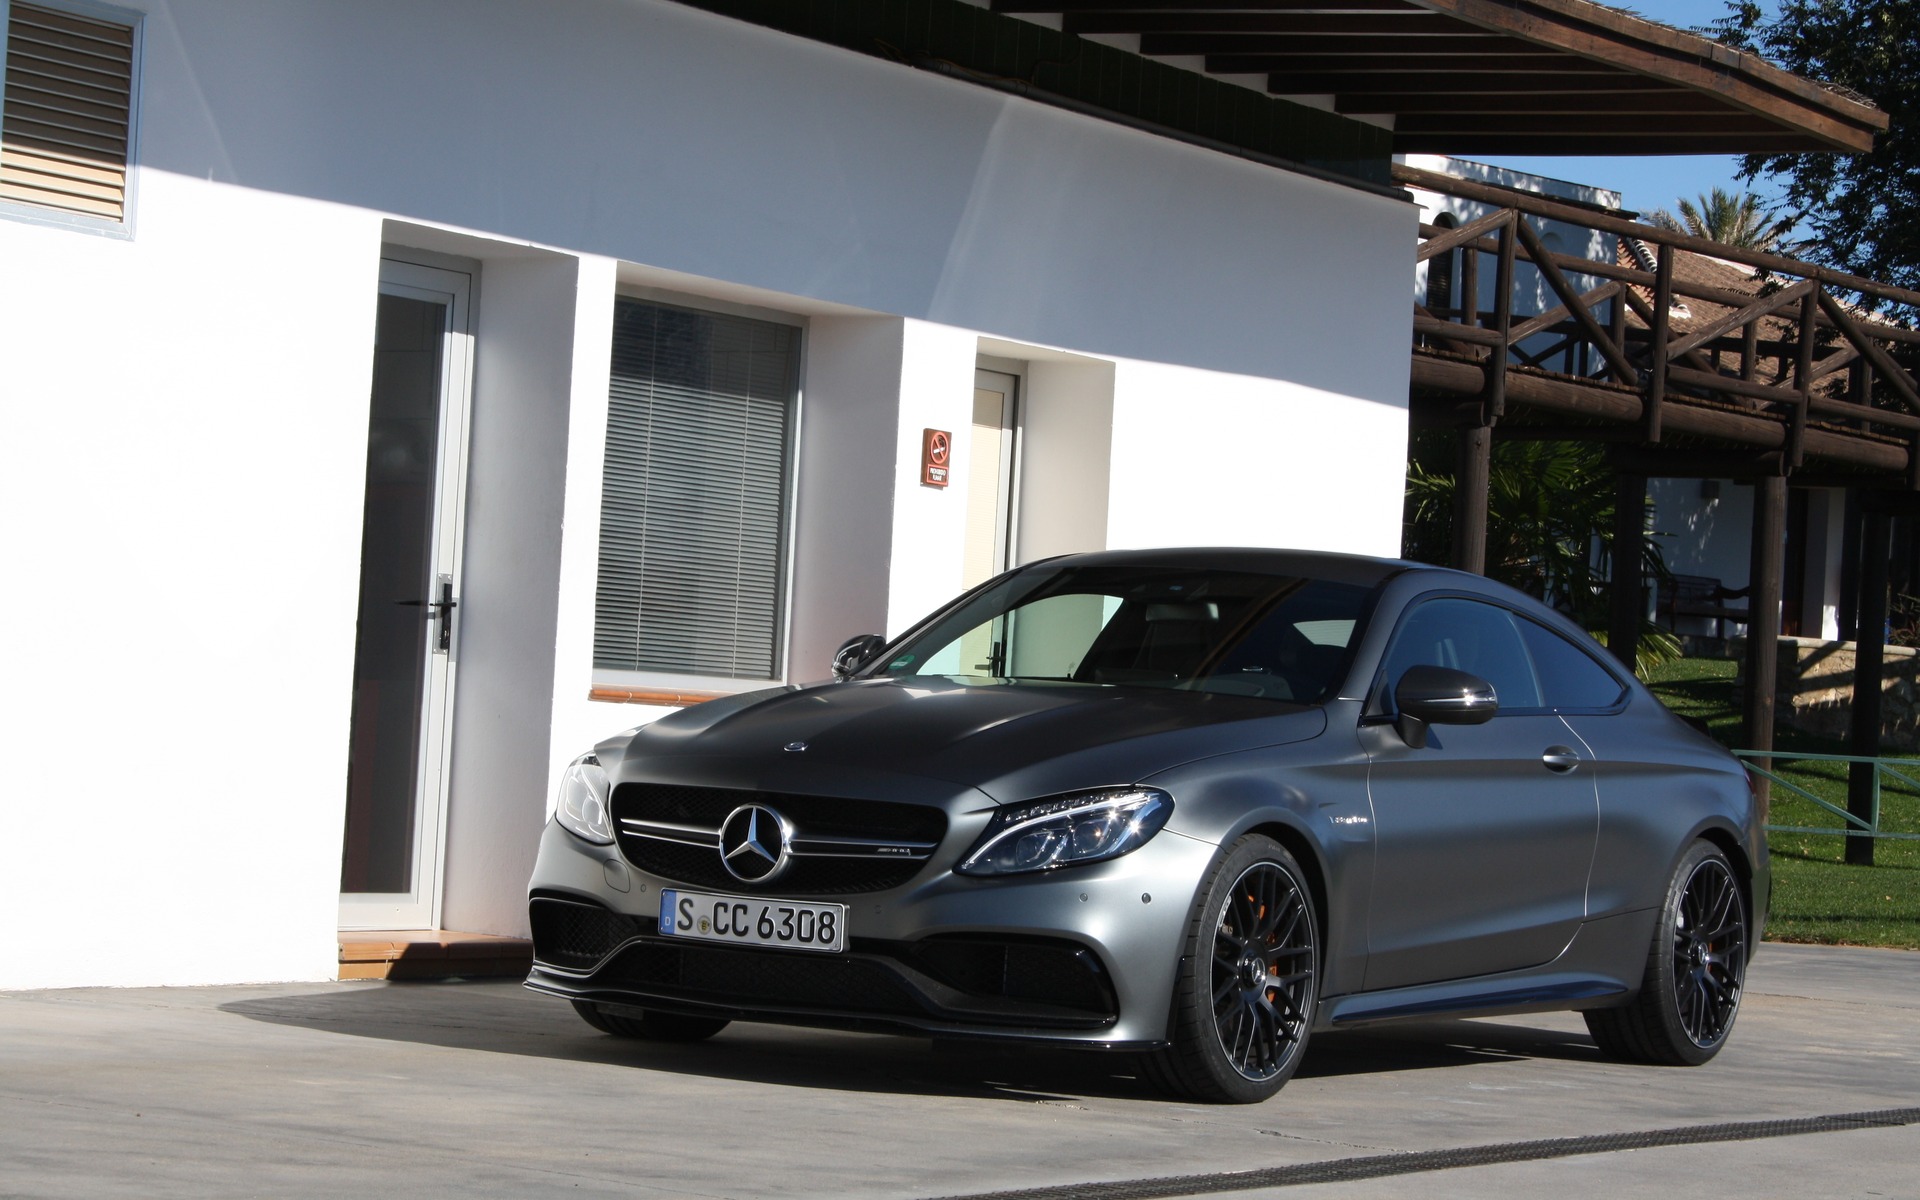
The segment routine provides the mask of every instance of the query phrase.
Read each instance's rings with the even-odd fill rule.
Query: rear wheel
[[[1674,1065],[1698,1065],[1711,1059],[1725,1043],[1737,1014],[1750,947],[1747,907],[1740,881],[1725,856],[1709,842],[1696,842],[1675,870],[1649,954],[1639,995],[1626,1007],[1585,1012],[1589,1029],[1602,1052],[1619,1060]]]
[[[1318,934],[1311,894],[1302,871],[1288,851],[1270,838],[1252,834],[1238,841],[1214,870],[1192,919],[1175,988],[1170,1047],[1150,1057],[1144,1073],[1164,1090],[1197,1100],[1225,1103],[1258,1103],[1277,1093],[1297,1069],[1307,1043],[1317,996]]]
[[[572,1000],[571,1004],[580,1017],[597,1030],[614,1036],[644,1040],[670,1042],[692,1042],[708,1039],[730,1024],[728,1019],[699,1017],[649,1010],[627,1009],[617,1014],[592,1001]]]

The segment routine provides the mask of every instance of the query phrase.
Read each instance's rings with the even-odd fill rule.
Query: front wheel
[[[1312,897],[1301,868],[1284,846],[1262,835],[1248,835],[1235,844],[1213,871],[1190,924],[1174,992],[1170,1046],[1147,1059],[1146,1075],[1165,1090],[1192,1099],[1221,1103],[1259,1103],[1277,1093],[1298,1068],[1307,1043],[1317,996],[1318,933]]]
[[[578,1015],[596,1030],[619,1037],[662,1042],[693,1042],[707,1039],[724,1029],[731,1021],[721,1018],[708,1018],[646,1010],[629,1010],[625,1013],[615,1013],[596,1003],[582,1000],[572,1000],[572,1005]],[[626,1015],[635,1011],[641,1015]]]
[[[1587,1025],[1603,1053],[1620,1060],[1672,1065],[1699,1065],[1711,1059],[1725,1043],[1737,1014],[1750,948],[1746,899],[1739,880],[1725,856],[1709,842],[1696,842],[1677,867],[1656,930],[1638,997],[1626,1007],[1585,1012]]]

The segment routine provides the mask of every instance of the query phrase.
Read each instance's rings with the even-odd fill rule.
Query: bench
[[[1675,631],[1679,617],[1709,618],[1715,622],[1715,637],[1724,638],[1724,624],[1728,619],[1745,623],[1749,615],[1747,606],[1729,607],[1726,601],[1748,597],[1752,588],[1728,589],[1717,578],[1679,574],[1675,574],[1660,583],[1656,607],[1656,617],[1664,617],[1668,628]]]

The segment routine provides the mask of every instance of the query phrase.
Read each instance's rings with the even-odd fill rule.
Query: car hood
[[[1315,737],[1326,728],[1325,712],[1264,699],[1165,689],[1011,683],[991,685],[918,676],[912,680],[883,679],[764,691],[711,701],[679,711],[601,747],[602,759],[616,778],[747,789],[937,801],[971,788],[998,802],[1081,788],[1125,784],[1199,758]]]

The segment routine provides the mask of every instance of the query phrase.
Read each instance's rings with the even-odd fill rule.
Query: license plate
[[[839,904],[819,904],[663,889],[658,930],[663,935],[726,943],[770,946],[837,953],[845,949],[847,907]]]

